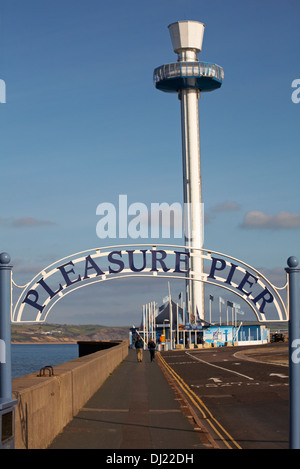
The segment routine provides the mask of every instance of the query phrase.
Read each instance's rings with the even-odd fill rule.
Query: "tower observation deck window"
[[[220,83],[221,84],[224,78],[224,73],[222,67],[215,64],[203,62],[175,62],[177,63],[166,64],[156,68],[154,71],[154,75],[153,77],[155,85],[159,85],[161,82],[165,82],[170,79],[178,80],[190,77],[194,77],[200,79],[204,77],[210,78]]]

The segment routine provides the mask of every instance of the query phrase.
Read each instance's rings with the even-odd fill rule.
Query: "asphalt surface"
[[[137,363],[135,350],[130,350],[128,356],[119,366],[73,419],[56,438],[48,449],[148,449],[188,449],[195,450],[215,447],[207,434],[197,430],[192,416],[188,411],[188,407],[184,407],[184,402],[177,393],[170,385],[157,361],[151,363],[149,352],[145,350],[143,363]]]
[[[48,449],[110,449],[121,450],[138,449],[157,450],[186,449],[197,450],[218,448],[223,449],[285,449],[289,448],[288,435],[289,405],[288,354],[287,344],[270,344],[259,347],[230,347],[210,349],[200,349],[164,352],[158,355],[155,363],[151,363],[148,351],[144,352],[144,359],[142,363],[137,363],[135,351],[131,349],[128,356],[84,407],[56,438]]]
[[[287,449],[289,445],[289,383],[288,348],[287,344],[270,344],[259,347],[228,347],[196,351],[166,352],[163,356],[164,363],[172,370],[175,379],[179,376],[186,390],[196,403],[195,408],[201,421],[215,437],[217,443],[223,448],[258,449]]]

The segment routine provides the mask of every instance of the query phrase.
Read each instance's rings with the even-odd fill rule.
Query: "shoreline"
[[[78,342],[76,341],[36,341],[38,342],[33,341],[23,342],[15,341],[11,341],[11,345],[49,345],[68,344],[73,344],[77,345]]]

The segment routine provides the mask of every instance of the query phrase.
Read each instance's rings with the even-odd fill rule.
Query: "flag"
[[[234,303],[230,301],[227,301],[227,306],[233,307],[234,305]]]
[[[177,303],[178,313],[178,324],[179,328],[184,325],[184,313],[183,309],[179,309],[179,305]],[[181,310],[181,314],[180,312]]]
[[[185,325],[189,324],[189,320],[188,313],[186,306],[184,308],[185,324]]]
[[[225,304],[225,300],[223,298],[219,297],[219,300],[220,304]]]
[[[167,297],[164,297],[162,301],[164,302],[162,303],[165,303],[169,301],[169,296],[165,296]]]
[[[212,302],[214,299],[215,298],[211,295],[209,295],[209,298]]]

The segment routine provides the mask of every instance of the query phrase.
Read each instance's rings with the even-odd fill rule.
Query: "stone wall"
[[[13,398],[17,399],[18,403],[15,410],[15,449],[45,449],[67,424],[78,412],[128,354],[128,341],[124,341],[111,348],[94,353],[53,367],[54,375],[50,377],[47,369],[44,376],[38,376],[39,372],[13,379]]]

